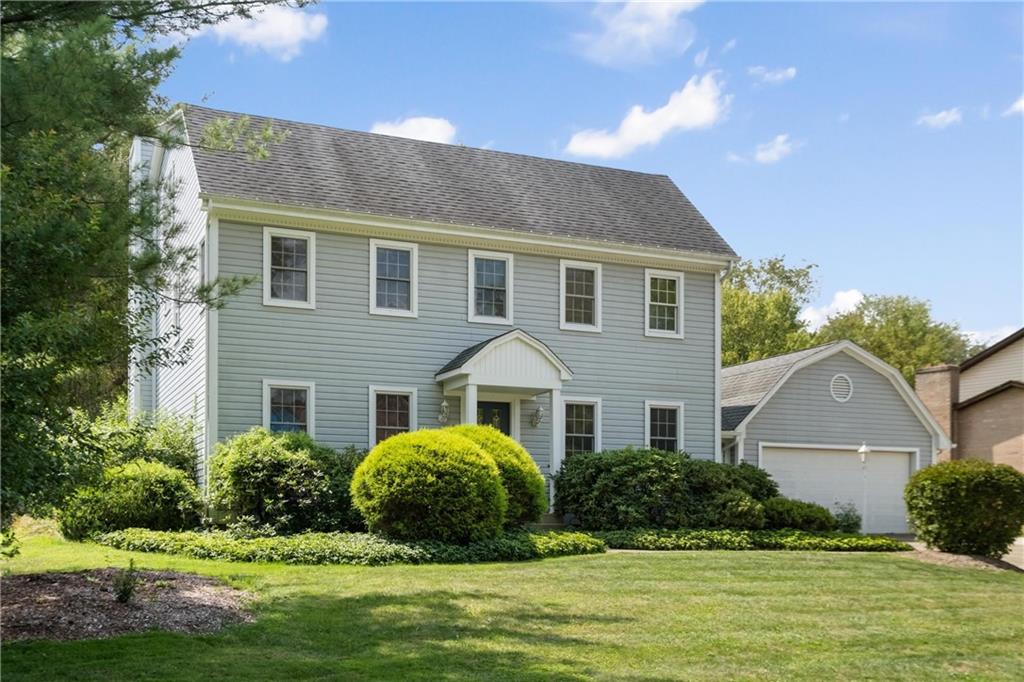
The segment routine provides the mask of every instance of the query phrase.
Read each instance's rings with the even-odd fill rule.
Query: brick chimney
[[[959,367],[955,365],[941,365],[918,369],[915,378],[915,389],[918,396],[942,428],[949,436],[955,447],[957,432],[955,405],[958,401],[959,391]],[[956,456],[949,450],[942,450],[939,454],[939,461],[947,461]]]

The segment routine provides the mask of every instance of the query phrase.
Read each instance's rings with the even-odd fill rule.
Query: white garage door
[[[833,511],[836,503],[853,502],[863,518],[863,532],[874,533],[909,533],[903,499],[903,491],[911,472],[912,454],[905,452],[871,451],[863,466],[855,449],[823,449],[765,446],[762,450],[762,467],[768,471],[778,484],[783,496],[819,504]]]

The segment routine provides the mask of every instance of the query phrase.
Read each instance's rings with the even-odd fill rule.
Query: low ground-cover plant
[[[720,503],[719,496],[737,490],[760,504],[778,494],[778,487],[765,471],[746,464],[736,466],[695,459],[683,453],[668,453],[655,450],[627,448],[623,450],[568,456],[557,477],[555,506],[558,513],[571,515],[572,522],[582,528],[603,530],[642,527],[680,528],[687,527],[720,527],[729,519],[719,518],[719,513],[735,511]],[[748,516],[741,521],[744,525],[757,522]],[[755,518],[757,508],[750,505]]]
[[[178,530],[198,525],[201,501],[197,488],[189,476],[182,471],[158,462],[136,460],[123,465],[106,469],[100,484],[80,489],[57,511],[60,532],[67,538],[76,540],[83,539],[93,534],[133,527],[143,527],[159,530]]]
[[[650,530],[641,529],[600,532],[591,532],[593,536],[602,539],[611,549],[668,550],[782,550],[805,551],[906,551],[912,548],[908,545],[889,537],[853,535],[834,533],[816,533],[794,530],[717,530],[703,529],[681,530]]]
[[[548,506],[544,478],[529,452],[513,439],[491,426],[464,424],[447,429],[473,441],[492,457],[497,465],[508,500],[505,525],[510,528],[517,527],[538,521]]]
[[[504,524],[508,504],[507,495],[494,459],[474,442],[450,430],[429,430],[425,429],[396,435],[383,441],[373,448],[356,470],[352,482],[352,499],[371,530],[399,540],[431,540],[462,544],[495,538]]]
[[[769,529],[787,529],[824,532],[837,530],[837,519],[829,510],[820,505],[782,497],[774,497],[764,502],[765,520],[765,527]]]
[[[1021,534],[1024,523],[1024,475],[1007,465],[996,465],[976,460],[955,460],[927,467],[915,473],[906,486],[904,496],[910,518],[918,537],[930,546],[951,553],[980,555],[998,558],[1005,554],[1017,536]]]
[[[571,532],[528,533],[523,531],[505,532],[489,539],[466,544],[452,544],[433,541],[402,542],[367,533],[306,533],[288,536],[248,538],[237,538],[223,531],[201,532],[159,532],[142,529],[127,529],[98,536],[99,543],[122,550],[177,554],[193,558],[248,562],[279,562],[295,564],[345,564],[373,566],[394,564],[459,563],[530,560],[558,556],[601,553],[605,551],[605,543],[587,534]]]

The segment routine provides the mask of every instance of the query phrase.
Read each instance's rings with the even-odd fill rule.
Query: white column
[[[465,386],[462,404],[462,424],[477,424],[477,385],[470,383]]]
[[[564,423],[564,409],[561,402],[560,389],[552,389],[550,393],[551,397],[551,433],[552,437],[551,458],[551,471],[552,475],[556,474],[560,468],[564,446],[564,439],[563,435]]]

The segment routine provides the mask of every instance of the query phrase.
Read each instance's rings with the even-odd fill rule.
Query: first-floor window
[[[595,399],[567,399],[563,401],[565,406],[565,455],[586,453],[600,452],[600,401]]]
[[[676,452],[683,449],[683,403],[662,403],[648,400],[645,405],[646,413],[645,419],[646,431],[646,446],[651,448],[668,452]]]
[[[379,387],[371,387],[371,446],[376,444],[394,435],[412,430],[415,424],[416,406],[416,389],[394,389]]]
[[[313,435],[313,384],[304,382],[286,382],[264,381],[264,426],[274,432],[302,431]]]

